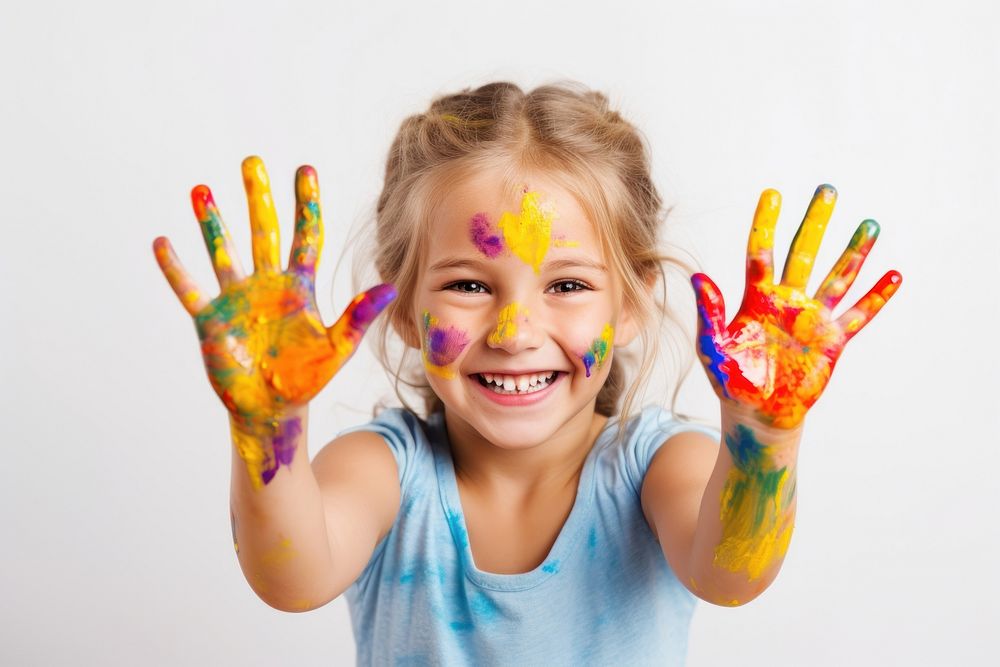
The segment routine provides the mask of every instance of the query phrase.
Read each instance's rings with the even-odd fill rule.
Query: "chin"
[[[532,448],[542,444],[552,437],[553,433],[548,433],[540,429],[538,424],[524,423],[516,426],[500,425],[485,425],[479,429],[475,423],[469,423],[482,437],[495,447],[506,450],[523,450]]]

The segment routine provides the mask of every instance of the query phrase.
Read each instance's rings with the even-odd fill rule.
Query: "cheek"
[[[591,378],[592,372],[600,371],[612,349],[614,338],[614,328],[610,323],[606,323],[602,328],[600,334],[596,337],[592,339],[586,349],[580,353],[580,357],[584,367],[586,376]]]
[[[589,316],[574,318],[565,330],[566,335],[567,347],[571,352],[577,366],[583,370],[586,377],[591,377],[597,374],[604,365],[611,352],[615,334],[615,327],[605,312]]]
[[[461,327],[444,323],[428,311],[424,311],[421,320],[422,326],[421,349],[425,367],[429,372],[446,379],[451,379],[455,377],[454,363],[468,345],[470,340],[466,331]]]

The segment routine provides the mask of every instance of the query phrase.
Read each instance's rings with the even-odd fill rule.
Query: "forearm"
[[[749,411],[740,410],[724,403],[722,414],[722,443],[718,459],[703,496],[689,564],[690,586],[703,598],[716,604],[737,605],[750,601],[768,587],[779,571],[792,534],[795,512],[797,455],[802,425],[789,429],[774,428],[754,418]]]
[[[307,450],[307,409],[303,407],[269,423],[261,424],[242,423],[230,417],[233,444],[231,490],[231,505],[234,545],[245,577],[259,597],[270,605],[286,611],[307,610],[325,602],[322,598],[326,588],[331,587],[332,557],[320,491],[311,467]]]

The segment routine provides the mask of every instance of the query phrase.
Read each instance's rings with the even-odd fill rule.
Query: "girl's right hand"
[[[335,324],[325,328],[315,303],[315,269],[321,252],[323,237],[316,173],[311,166],[301,166],[296,173],[296,216],[295,233],[287,270],[281,271],[279,263],[279,230],[267,174],[260,157],[248,157],[241,165],[248,200],[253,241],[254,272],[246,277],[208,187],[198,184],[191,192],[192,201],[222,292],[210,302],[180,264],[167,237],[158,237],[153,244],[158,264],[186,310],[194,317],[210,382],[234,419],[234,424],[253,432],[255,424],[277,424],[297,407],[304,406],[322,389],[354,351],[370,323],[395,296],[393,285],[382,284],[358,295]]]

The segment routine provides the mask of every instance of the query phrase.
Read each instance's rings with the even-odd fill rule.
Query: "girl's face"
[[[637,333],[632,319],[623,311],[622,286],[603,254],[595,228],[571,194],[543,174],[527,175],[518,192],[504,192],[498,172],[487,171],[473,176],[449,191],[430,224],[427,255],[415,294],[412,314],[418,328],[411,343],[420,347],[429,383],[444,403],[450,418],[459,417],[493,445],[509,449],[526,448],[546,441],[574,417],[589,425],[596,397],[609,371],[613,345],[626,345]]]

